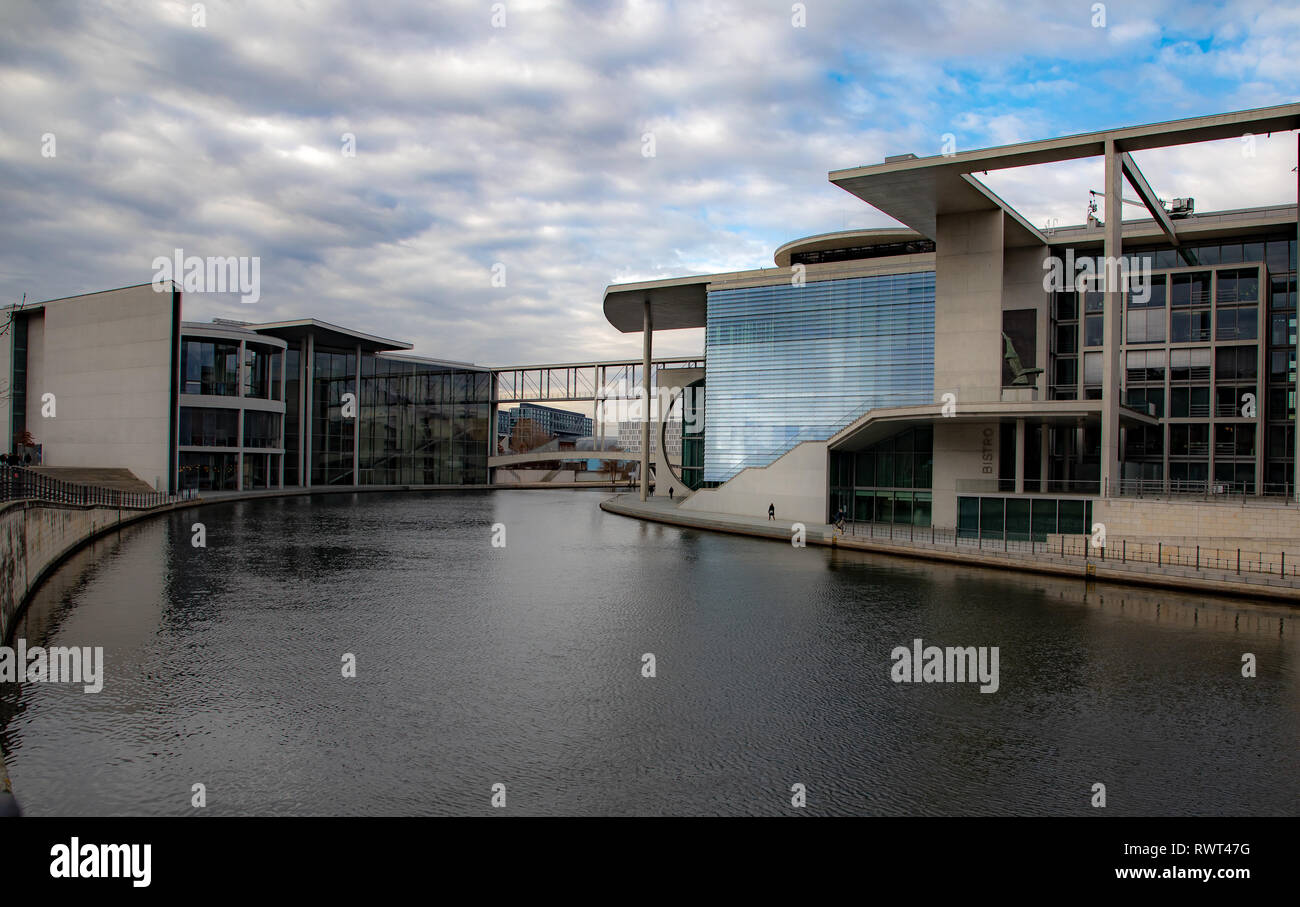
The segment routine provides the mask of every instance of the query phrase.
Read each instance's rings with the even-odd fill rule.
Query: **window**
[[[1165,393],[1163,387],[1133,387],[1126,390],[1126,400],[1128,406],[1140,412],[1147,413],[1157,418],[1161,418],[1165,415],[1164,410]]]
[[[1145,343],[1164,342],[1166,338],[1165,308],[1151,309],[1138,308],[1132,309],[1127,313],[1127,320],[1126,343]]]
[[[1085,318],[1085,346],[1090,347],[1098,347],[1103,345],[1104,329],[1104,315],[1087,315]]]
[[[1077,385],[1078,359],[1071,357],[1069,358],[1060,358],[1056,359],[1054,381],[1055,385],[1062,385],[1073,387]]]
[[[1171,297],[1171,304],[1175,307],[1182,307],[1200,305],[1208,305],[1210,301],[1211,271],[1176,274],[1172,276]]]
[[[1258,335],[1257,326],[1257,310],[1255,306],[1219,308],[1216,313],[1216,340],[1257,339]]]
[[[1207,347],[1197,349],[1175,349],[1170,351],[1170,381],[1208,381],[1210,374],[1211,352]]]
[[[1141,292],[1143,285],[1139,283],[1135,284],[1135,290],[1129,294],[1129,308],[1164,308],[1168,300],[1166,275],[1154,275],[1146,286],[1150,289],[1145,295]]]
[[[1126,352],[1126,380],[1131,383],[1146,382],[1164,382],[1166,363],[1166,352],[1162,348],[1152,350],[1131,350]]]
[[[1294,383],[1296,372],[1296,352],[1294,348],[1271,350],[1270,355],[1270,368],[1269,381],[1278,383],[1285,382]]]
[[[1272,313],[1270,317],[1270,334],[1269,341],[1271,345],[1278,346],[1289,345],[1293,347],[1296,343],[1296,314],[1283,311]]]
[[[276,413],[248,410],[244,414],[244,435],[243,444],[245,448],[280,447],[280,414]]]
[[[179,414],[178,446],[233,447],[238,446],[238,410],[200,407],[181,407]]]
[[[1257,347],[1253,346],[1244,346],[1222,347],[1216,350],[1216,381],[1248,380],[1252,381],[1258,376],[1257,361]]]
[[[1078,305],[1076,295],[1072,292],[1055,293],[1055,318],[1059,321],[1072,321],[1078,318]]]
[[[1191,387],[1170,387],[1170,409],[1169,416],[1175,418],[1203,418],[1209,416],[1210,402],[1210,390],[1208,386],[1195,386]]]
[[[1215,425],[1215,457],[1248,457],[1253,459],[1255,452],[1255,425],[1247,423],[1220,423]]]
[[[1086,353],[1084,356],[1084,385],[1101,385],[1103,382],[1103,353]]]
[[[1205,341],[1210,339],[1211,315],[1209,308],[1191,311],[1173,311],[1171,317],[1170,340],[1176,343]]]
[[[1170,437],[1170,456],[1208,456],[1209,425],[1204,424],[1183,424],[1173,423],[1169,425]]]
[[[187,394],[238,396],[239,348],[238,343],[226,343],[218,341],[184,340],[181,346],[181,392]]]
[[[1055,335],[1056,342],[1054,352],[1068,355],[1078,353],[1078,324],[1057,324]]]
[[[1254,269],[1243,269],[1241,270],[1222,270],[1217,272],[1217,286],[1216,299],[1219,304],[1243,302],[1257,302],[1259,297],[1258,272]]]

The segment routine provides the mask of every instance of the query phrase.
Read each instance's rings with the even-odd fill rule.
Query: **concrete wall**
[[[172,423],[173,293],[155,292],[151,284],[45,303],[43,330],[30,333],[27,425],[38,443],[43,445],[44,465],[60,467],[124,467],[152,486],[167,490]],[[56,417],[42,418],[42,394],[55,393]]]
[[[6,640],[14,620],[27,595],[51,567],[94,535],[121,525],[124,515],[127,522],[141,517],[142,511],[120,511],[116,509],[63,506],[23,501],[8,504],[0,512],[0,640]]]
[[[997,480],[999,427],[997,422],[967,422],[941,418],[934,423],[932,499],[932,524],[937,527],[951,528],[957,525],[957,481],[973,479]]]
[[[1093,520],[1105,524],[1107,538],[1152,539],[1199,539],[1235,542],[1247,547],[1250,540],[1261,540],[1260,548],[1273,551],[1269,542],[1283,542],[1279,550],[1290,550],[1296,546],[1284,543],[1300,538],[1300,507],[1294,504],[1251,502],[1243,506],[1241,499],[1227,501],[1128,499],[1097,499],[1093,505]]]
[[[766,517],[769,504],[775,504],[777,520],[785,522],[797,521],[822,524],[828,521],[828,466],[827,441],[808,441],[797,445],[768,466],[746,468],[718,488],[698,490],[680,505],[682,509],[741,515]]]
[[[1036,324],[1036,345],[1032,365],[1044,369],[1043,373],[1034,378],[1039,400],[1047,400],[1047,375],[1048,355],[1050,347],[1048,334],[1050,327],[1049,295],[1043,286],[1044,274],[1043,263],[1049,253],[1045,246],[1005,249],[1003,277],[1003,310],[1033,309],[1037,313]],[[1025,365],[1030,365],[1026,357]],[[1020,351],[1023,356],[1028,352]]]
[[[1003,215],[1001,211],[945,215],[938,218],[936,234],[935,372],[934,389],[936,401],[945,393],[955,393],[959,402],[994,402],[1000,398],[1002,358],[1001,321],[1003,306]]]

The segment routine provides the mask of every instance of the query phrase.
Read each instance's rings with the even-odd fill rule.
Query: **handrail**
[[[194,500],[197,489],[187,489],[178,494],[159,492],[136,492],[68,482],[21,467],[0,466],[0,501],[32,500],[77,506],[98,506],[125,509],[148,509],[179,501]]]

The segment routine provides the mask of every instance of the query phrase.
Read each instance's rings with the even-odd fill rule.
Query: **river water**
[[[106,678],[101,693],[50,683],[0,684],[0,740],[17,796],[29,815],[181,815],[193,813],[194,785],[204,784],[207,814],[487,814],[503,784],[506,812],[520,814],[789,814],[797,783],[806,791],[806,813],[888,815],[1087,814],[1098,782],[1110,814],[1300,815],[1300,657],[1294,608],[927,563],[658,526],[601,512],[597,492],[500,491],[467,493],[329,495],[232,503],[172,513],[99,541],[72,558],[39,590],[15,634],[31,645],[103,646]],[[974,683],[895,683],[891,651],[916,639],[927,645],[999,647],[998,690],[986,694]],[[1242,654],[1255,655],[1258,676],[1242,677]],[[194,522],[204,523],[207,548],[192,545]],[[346,655],[355,656],[356,677],[342,676]],[[504,547],[492,546],[495,523],[504,527]]]

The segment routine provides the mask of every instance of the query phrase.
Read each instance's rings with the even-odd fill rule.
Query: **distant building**
[[[618,444],[620,449],[632,454],[639,455],[641,451],[641,422],[634,420],[618,422]],[[668,421],[666,436],[666,449],[669,456],[675,459],[680,458],[682,447],[682,423],[679,418]],[[658,441],[659,423],[652,423],[650,451],[653,455],[658,449]]]
[[[181,320],[181,290],[144,285],[10,307],[0,314],[10,328],[0,347],[0,377],[8,377],[10,394],[0,397],[0,423],[8,426],[3,453],[30,434],[41,447],[45,465],[56,467],[119,467],[164,491],[405,484],[483,485],[489,480],[491,369],[409,355],[410,344],[307,318],[260,324],[225,321],[202,325]]]
[[[509,410],[499,410],[497,416],[497,431],[500,438],[508,439],[513,435],[515,428],[521,420],[529,420],[537,432],[567,441],[574,441],[582,437],[591,437],[593,428],[592,418],[576,412],[532,403],[525,403]]]

